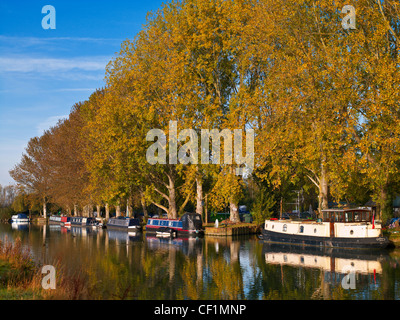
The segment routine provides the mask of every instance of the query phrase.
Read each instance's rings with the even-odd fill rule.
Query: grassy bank
[[[21,240],[17,239],[14,243],[8,241],[2,242],[0,240],[0,299],[5,300],[33,299],[36,297],[37,293],[33,285],[32,286],[37,270],[31,258],[28,250],[22,248]]]
[[[396,229],[393,229],[389,230],[385,230],[383,233],[383,235],[389,239],[396,247],[396,248],[400,248],[400,230]]]
[[[0,300],[76,300],[87,299],[91,297],[86,277],[82,274],[77,274],[69,275],[60,263],[55,262],[54,265],[57,271],[56,276],[56,290],[45,290],[42,286],[42,280],[45,275],[41,273],[42,267],[34,263],[28,250],[23,248],[20,238],[12,242],[8,241],[0,242]]]

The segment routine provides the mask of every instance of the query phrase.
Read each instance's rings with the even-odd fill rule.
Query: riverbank
[[[37,298],[36,291],[33,286],[35,275],[37,271],[28,251],[22,248],[21,241],[19,238],[13,243],[7,241],[3,242],[0,241],[0,300],[10,300],[33,299]]]
[[[0,241],[0,300],[76,300],[87,299],[89,296],[87,281],[86,277],[80,273],[67,276],[67,272],[63,272],[65,268],[58,262],[54,262],[57,270],[56,285],[57,290],[45,290],[42,286],[42,282],[44,275],[42,272],[42,266],[36,264],[32,259],[30,251],[22,246],[21,239],[18,238],[14,241]]]
[[[222,223],[217,227],[213,224],[204,225],[204,232],[206,236],[231,236],[246,235],[257,234],[259,229],[257,225],[252,223],[242,223],[232,224]]]
[[[389,239],[395,247],[396,248],[400,248],[400,230],[394,229],[392,230],[385,230],[383,233],[383,235]]]

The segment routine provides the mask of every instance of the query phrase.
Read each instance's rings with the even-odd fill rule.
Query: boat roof
[[[324,212],[340,212],[357,211],[371,211],[371,209],[365,208],[346,208],[348,209],[341,208],[338,208],[334,209],[325,209],[321,211]]]
[[[181,221],[178,219],[176,219],[162,218],[161,217],[157,218],[150,217],[147,219],[151,220],[149,219],[156,220],[161,220],[176,221]]]

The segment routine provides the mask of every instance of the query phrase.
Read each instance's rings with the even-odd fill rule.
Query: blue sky
[[[91,0],[81,1],[52,0],[40,1],[33,0],[21,1],[1,0],[0,5],[0,182],[2,186],[14,183],[8,173],[19,161],[30,138],[40,135],[60,119],[68,115],[73,104],[87,99],[93,91],[104,86],[105,66],[119,52],[121,43],[126,39],[133,39],[146,21],[146,16],[149,11],[155,11],[162,6],[163,1],[138,1],[134,0],[96,1]],[[56,30],[42,29],[42,19],[47,15],[41,13],[44,5],[52,5],[56,11]]]

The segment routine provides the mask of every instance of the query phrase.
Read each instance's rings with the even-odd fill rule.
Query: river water
[[[355,251],[351,250],[333,251],[323,251],[319,249],[306,249],[266,244],[255,236],[239,237],[208,237],[193,239],[178,238],[174,239],[164,239],[120,231],[75,227],[67,229],[58,225],[44,225],[14,226],[7,224],[0,224],[0,240],[20,238],[25,246],[29,248],[35,261],[43,265],[54,265],[57,270],[72,277],[76,275],[84,276],[86,286],[90,287],[90,299],[122,299],[169,300],[191,299],[224,300],[259,300],[264,299],[287,300],[331,299],[340,300],[400,300],[400,255],[398,251]]]

